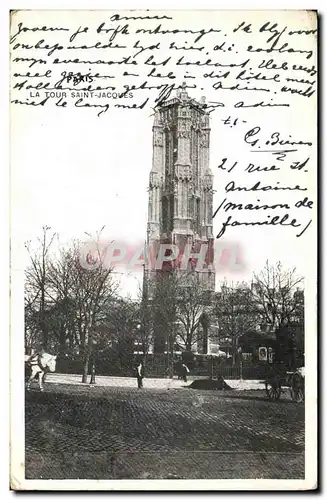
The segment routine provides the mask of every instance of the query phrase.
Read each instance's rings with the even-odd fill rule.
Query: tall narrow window
[[[198,184],[198,177],[199,173],[198,164],[199,160],[198,156],[199,140],[199,135],[198,131],[194,131],[194,147],[193,154],[194,170],[195,182],[197,186]]]
[[[170,134],[169,130],[166,130],[165,133],[165,175],[166,183],[170,172],[170,152],[171,148],[170,143]]]
[[[166,196],[164,196],[162,200],[162,231],[163,233],[167,233],[168,231],[169,218],[168,209],[168,200]]]
[[[200,236],[200,200],[198,197],[196,200],[196,215],[195,213],[196,219],[195,217],[196,225],[196,231]]]
[[[169,208],[169,217],[168,230],[171,231],[173,230],[173,226],[174,210],[174,195],[170,195],[169,203],[170,201]]]

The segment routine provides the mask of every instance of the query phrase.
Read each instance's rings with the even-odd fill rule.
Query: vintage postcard
[[[317,488],[317,12],[308,10],[139,10],[19,10],[10,12],[11,242],[11,489],[22,490],[309,490]]]

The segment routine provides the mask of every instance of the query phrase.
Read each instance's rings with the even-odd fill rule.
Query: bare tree
[[[100,232],[97,236],[94,246],[94,251],[92,257],[94,265],[86,267],[83,261],[83,254],[80,242],[75,242],[72,251],[72,291],[73,299],[75,303],[77,327],[79,331],[80,345],[84,354],[84,366],[82,382],[86,383],[87,379],[90,358],[94,347],[96,330],[103,319],[103,312],[107,303],[110,301],[117,287],[112,278],[112,267],[106,267],[105,254],[99,246]]]
[[[180,326],[176,341],[181,348],[191,352],[192,347],[200,341],[200,327],[205,325],[204,317],[207,317],[206,312],[208,304],[208,299],[207,292],[202,285],[200,279],[200,273],[188,272],[183,273],[179,272],[177,284],[176,321]]]
[[[208,307],[208,298],[207,291],[202,287],[199,273],[188,271],[179,271],[165,271],[158,273],[154,288],[153,301],[155,316],[153,320],[156,327],[160,326],[164,333],[163,337],[171,347],[176,344],[182,349],[190,352],[192,348],[199,340],[199,328],[203,323],[204,314]]]
[[[149,282],[150,290],[152,316],[151,317],[151,323],[153,327],[154,347],[155,352],[164,353],[166,350],[168,357],[168,371],[171,377],[173,372],[172,363],[172,357],[174,344],[176,333],[174,325],[176,321],[176,306],[178,282],[176,272],[163,270],[156,273],[155,279]]]
[[[295,268],[291,269],[284,269],[280,261],[275,265],[270,265],[268,260],[263,270],[259,273],[253,275],[252,292],[252,297],[257,308],[263,323],[265,323],[272,332],[290,323],[303,321],[304,311],[304,295],[299,288],[303,282],[303,277],[297,276]]]
[[[49,312],[49,321],[52,335],[59,344],[59,352],[62,354],[66,352],[68,342],[71,348],[79,341],[76,335],[76,305],[74,295],[73,278],[75,265],[72,250],[60,248],[58,257],[51,260],[48,270],[48,280],[52,293],[57,300]]]
[[[150,347],[153,343],[153,309],[152,305],[149,300],[149,294],[147,276],[144,276],[143,282],[143,286],[139,288],[138,298],[139,316],[139,326],[137,332],[137,340],[145,357],[145,359],[149,351]]]
[[[50,250],[56,233],[51,233],[51,228],[45,225],[42,229],[42,237],[38,239],[40,247],[36,250],[32,250],[31,242],[26,242],[25,246],[29,254],[30,260],[30,264],[25,271],[25,306],[26,318],[35,322],[33,330],[39,330],[42,336],[42,345],[45,350],[48,348],[49,336],[49,326],[47,322],[47,311],[49,304],[53,303],[54,299],[51,294],[48,279],[48,273]],[[31,329],[31,324],[27,326]]]

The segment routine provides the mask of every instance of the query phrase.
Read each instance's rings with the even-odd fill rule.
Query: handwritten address
[[[312,173],[315,145],[311,135],[269,128],[270,118],[285,110],[290,113],[310,101],[315,108],[317,85],[316,47],[317,25],[315,13],[300,11],[293,16],[267,12],[258,15],[254,12],[224,13],[214,12],[205,14],[200,11],[177,11],[165,13],[145,11],[106,12],[65,18],[64,14],[46,17],[52,22],[35,22],[39,18],[32,11],[13,15],[10,40],[11,58],[11,102],[13,106],[24,106],[33,109],[54,107],[76,113],[94,112],[100,118],[109,117],[112,110],[133,111],[148,110],[153,113],[154,108],[174,96],[176,89],[186,88],[191,96],[208,95],[209,99],[203,106],[209,114],[220,113],[220,127],[238,130],[234,135],[236,147],[240,143],[252,160],[244,162],[240,157],[222,157],[220,164],[212,167],[216,174],[223,174],[226,183],[215,196],[214,218],[219,219],[220,230],[215,237],[220,238],[233,228],[243,226],[288,227],[299,239],[312,224],[311,212],[315,205],[308,184],[308,176]],[[258,123],[252,119],[252,111],[262,110],[262,118]],[[282,182],[284,177],[288,178],[291,172],[293,181]]]
[[[235,99],[235,107],[239,108],[251,105],[262,107],[287,104],[287,96],[294,94],[309,99],[316,91],[316,77],[317,73],[311,41],[316,36],[317,30],[291,27],[270,20],[260,23],[231,21],[227,27],[222,19],[219,25],[214,24],[205,28],[197,20],[195,11],[192,18],[193,29],[181,25],[181,21],[175,19],[176,15],[130,15],[115,13],[105,18],[102,22],[83,26],[70,22],[61,26],[55,25],[40,26],[24,21],[13,23],[11,40],[13,104],[37,106],[54,105],[64,107],[72,105],[78,108],[89,107],[95,108],[100,116],[109,110],[111,106],[123,109],[142,109],[146,106],[151,106],[166,97],[185,80],[189,89],[202,89],[204,85],[215,90],[223,101],[224,91],[237,93],[241,91],[264,94],[266,99],[251,104]],[[278,104],[274,98],[277,94],[285,101]],[[283,55],[284,61],[276,62],[274,57]],[[207,105],[213,111],[216,107],[214,102]]]

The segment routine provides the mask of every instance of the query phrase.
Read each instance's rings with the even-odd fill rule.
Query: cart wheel
[[[269,399],[273,401],[278,401],[280,397],[281,393],[281,389],[278,382],[276,381],[272,382],[267,382],[265,383],[266,387],[266,392]]]
[[[303,377],[299,374],[295,373],[292,378],[291,389],[291,396],[293,400],[297,402],[301,402],[304,401],[304,381]]]

